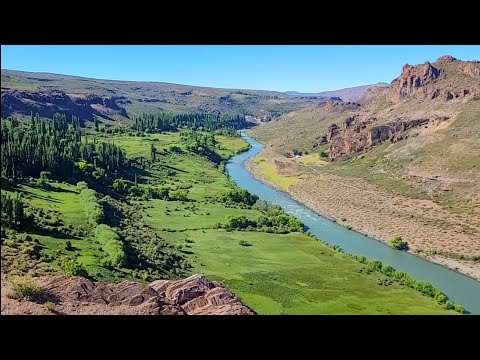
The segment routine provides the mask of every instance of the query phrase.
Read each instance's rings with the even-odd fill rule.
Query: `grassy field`
[[[227,215],[243,215],[250,219],[256,219],[262,214],[259,210],[227,205],[218,200],[217,196],[235,187],[222,170],[211,162],[194,154],[185,151],[176,134],[161,134],[142,137],[130,137],[112,136],[97,141],[113,141],[127,151],[128,156],[149,156],[150,142],[155,141],[158,147],[168,148],[174,144],[179,145],[183,152],[169,152],[161,156],[155,166],[142,172],[139,181],[140,186],[161,184],[172,189],[185,189],[188,193],[188,201],[142,200],[131,200],[132,204],[138,208],[148,232],[154,233],[164,242],[186,257],[191,266],[189,273],[203,273],[213,279],[225,282],[231,290],[259,314],[452,314],[432,299],[396,283],[385,285],[386,276],[375,272],[368,274],[359,271],[363,265],[300,232],[282,235],[255,231],[244,232],[234,231],[230,232],[217,228],[217,224],[224,223]],[[118,281],[125,279],[144,281],[127,268],[109,270],[101,265],[102,251],[94,239],[82,209],[76,186],[51,182],[49,187],[21,186],[19,190],[24,194],[27,202],[34,207],[57,211],[53,215],[61,220],[63,226],[82,227],[87,235],[58,238],[51,234],[32,234],[41,244],[43,257],[50,259],[50,265],[58,270],[59,266],[55,260],[64,256],[73,257],[87,269],[96,279]],[[241,138],[217,137],[224,156],[233,154],[248,146]],[[284,186],[290,186],[296,179],[287,178],[282,181]],[[248,241],[252,246],[240,246],[240,240]],[[68,239],[73,247],[66,251],[65,244]]]
[[[311,166],[315,165],[316,166],[322,166],[328,164],[328,159],[323,158],[322,159],[318,153],[310,153],[312,154],[304,155],[296,159],[297,162],[303,165]]]
[[[291,186],[295,184],[299,179],[293,175],[288,177],[280,175],[273,166],[268,163],[265,158],[260,157],[254,160],[257,166],[257,168],[260,172],[263,179],[264,178],[268,181],[270,181],[278,186],[285,191]]]
[[[190,185],[189,196],[194,202],[152,200],[147,202],[143,213],[145,222],[157,231],[161,237],[187,255],[194,265],[191,273],[203,273],[212,278],[225,282],[233,292],[254,309],[262,314],[319,314],[323,313],[338,314],[412,314],[416,313],[429,314],[454,313],[445,310],[434,301],[406,287],[395,284],[387,286],[378,283],[387,277],[379,273],[366,274],[358,272],[362,265],[303,234],[295,233],[283,235],[254,232],[228,232],[222,229],[214,229],[214,224],[223,222],[227,214],[244,215],[250,218],[257,218],[261,213],[252,209],[226,208],[223,204],[207,201],[207,197],[221,193],[232,187],[225,176],[209,162],[197,156],[192,155],[170,154],[162,160],[165,164],[173,164],[178,171],[170,185]],[[239,240],[247,240],[252,246],[239,246]],[[142,145],[129,144],[133,149]],[[156,176],[156,171],[150,171],[151,176]],[[148,139],[137,139],[138,143]],[[237,144],[244,140],[235,139]]]

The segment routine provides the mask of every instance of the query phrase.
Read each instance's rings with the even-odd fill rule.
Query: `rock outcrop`
[[[426,85],[431,83],[440,76],[441,70],[435,67],[427,61],[425,64],[417,66],[407,65],[409,64],[404,65],[400,77],[399,77],[393,81],[387,94],[387,99],[398,102],[404,98],[418,96],[419,93],[423,98],[426,95],[424,90]]]
[[[341,126],[333,123],[328,129],[328,133],[320,137],[313,145],[313,148],[324,145],[329,144],[329,157],[331,161],[345,160],[351,157],[352,155],[370,150],[386,141],[395,142],[402,140],[408,137],[412,129],[418,128],[429,124],[436,125],[449,119],[446,117],[439,116],[432,118],[408,119],[397,119],[391,122],[379,125],[374,125],[378,120],[374,117],[366,117],[362,119],[359,115],[355,115],[346,119]]]
[[[158,280],[146,285],[131,281],[126,281],[116,284],[96,282],[80,277],[55,276],[35,279],[36,283],[42,288],[42,295],[34,302],[13,300],[3,296],[8,289],[2,287],[2,314],[23,314],[27,313],[38,314],[46,313],[41,304],[49,301],[55,304],[55,312],[61,314],[116,314],[183,315],[255,315],[254,311],[242,304],[225,286],[217,282],[210,282],[204,275],[194,275],[184,280]]]
[[[42,117],[51,117],[56,113],[65,113],[68,117],[74,115],[78,117],[82,120],[92,120],[95,115],[109,120],[116,116],[128,117],[126,110],[117,104],[129,103],[124,97],[104,96],[100,96],[89,94],[67,94],[61,91],[41,91],[37,92],[25,91],[20,91],[2,88],[1,93],[1,113],[2,119],[12,114],[17,114],[28,115],[37,113]]]
[[[387,99],[396,103],[409,98],[434,100],[434,99],[445,102],[459,98],[463,98],[470,95],[476,95],[480,94],[480,83],[475,81],[467,82],[454,80],[457,73],[462,73],[471,77],[476,78],[480,77],[480,62],[476,61],[461,61],[451,56],[447,55],[438,58],[434,64],[427,61],[422,65],[413,66],[408,64],[404,65],[401,75],[392,82],[390,87],[386,93]]]

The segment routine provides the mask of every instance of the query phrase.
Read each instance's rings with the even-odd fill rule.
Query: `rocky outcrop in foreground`
[[[210,282],[204,275],[194,275],[184,280],[158,280],[146,285],[131,281],[127,281],[117,284],[95,282],[81,277],[68,277],[64,276],[46,277],[35,279],[35,283],[42,289],[41,294],[33,301],[17,300],[9,298],[8,294],[12,290],[2,284],[2,297],[1,314],[80,314],[145,315],[254,315],[255,313],[238,299],[223,285],[217,282]],[[43,305],[48,302],[55,304],[53,308]]]

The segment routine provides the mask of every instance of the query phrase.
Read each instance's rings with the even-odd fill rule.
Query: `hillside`
[[[42,117],[51,117],[57,112],[78,116],[81,121],[93,121],[94,116],[111,125],[114,121],[129,122],[131,117],[145,113],[157,113],[161,111],[180,112],[198,112],[222,114],[244,114],[258,118],[263,117],[268,118],[300,108],[307,104],[323,102],[325,98],[307,99],[293,98],[279,92],[254,90],[220,89],[155,82],[143,82],[102,80],[55,74],[22,72],[1,69],[1,100],[2,104],[1,113],[3,119],[13,114],[20,115],[28,115],[38,113]]]
[[[339,99],[346,102],[356,102],[363,103],[365,100],[365,95],[373,88],[377,89],[378,88],[382,89],[389,86],[389,84],[383,83],[379,83],[375,84],[367,85],[341,89],[337,90],[314,93],[302,93],[294,91],[289,91],[285,93],[288,95],[294,97],[311,97],[330,98],[334,98]]]
[[[262,154],[282,175],[302,177],[299,181],[287,190],[320,212],[339,220],[344,219],[351,226],[378,239],[386,241],[391,237],[400,236],[410,244],[410,251],[480,278],[480,196],[480,61],[461,61],[445,55],[435,62],[415,66],[405,65],[399,77],[387,88],[370,90],[368,101],[361,106],[338,101],[309,106],[285,115],[251,130],[251,135],[270,146]],[[311,153],[308,163],[301,158],[291,158],[293,149]]]

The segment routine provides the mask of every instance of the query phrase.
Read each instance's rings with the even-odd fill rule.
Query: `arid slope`
[[[252,130],[251,135],[268,145],[262,154],[281,175],[299,177],[298,181],[287,190],[297,198],[322,213],[352,226],[362,232],[384,241],[394,236],[400,236],[409,243],[411,251],[480,279],[480,113],[480,63],[460,61],[445,55],[432,64],[428,63],[416,66],[405,65],[401,74],[387,89],[373,90],[369,100],[362,106],[334,101],[303,109],[284,115],[274,122],[267,123]],[[327,162],[319,160],[307,163],[292,155],[293,148],[317,154],[321,151],[328,155]],[[253,172],[260,174],[252,163]]]

